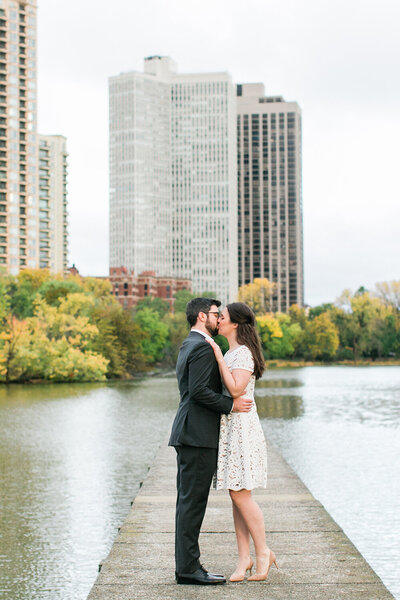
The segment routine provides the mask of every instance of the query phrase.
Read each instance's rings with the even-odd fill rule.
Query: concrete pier
[[[178,586],[174,580],[174,524],[176,463],[174,450],[163,445],[107,557],[101,565],[101,569],[87,600],[190,600],[227,599],[248,600],[265,598],[271,600],[387,600],[393,597],[341,529],[272,446],[268,445],[269,481],[267,489],[253,492],[264,513],[268,544],[276,554],[279,570],[272,567],[266,582],[228,583],[222,586]],[[211,571],[230,575],[236,564],[236,545],[228,491],[211,491],[200,540],[202,563]]]

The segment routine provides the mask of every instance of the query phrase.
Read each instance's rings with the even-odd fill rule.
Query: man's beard
[[[209,333],[212,338],[218,334],[218,327],[216,326],[213,327],[208,317],[205,323],[205,327]]]

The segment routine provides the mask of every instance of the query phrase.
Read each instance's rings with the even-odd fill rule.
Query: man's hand
[[[251,409],[253,404],[253,400],[251,399],[246,398],[242,397],[239,397],[234,399],[233,405],[232,412],[249,412]]]

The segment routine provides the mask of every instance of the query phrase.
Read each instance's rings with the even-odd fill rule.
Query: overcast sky
[[[235,83],[264,82],[266,95],[279,95],[298,102],[303,112],[303,172],[305,299],[311,305],[335,300],[346,287],[355,291],[361,285],[372,289],[377,281],[400,279],[400,79],[399,75],[400,37],[398,31],[400,4],[397,0],[275,0],[201,0],[147,0],[143,2],[128,0],[63,0],[38,0],[38,39],[39,133],[66,135],[69,154],[69,180],[70,263],[74,262],[83,275],[108,273],[108,76],[129,70],[143,70],[143,57],[156,54],[171,56],[177,64],[179,72],[229,71]]]

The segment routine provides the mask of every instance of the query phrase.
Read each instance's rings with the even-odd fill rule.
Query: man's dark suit
[[[198,569],[200,552],[198,542],[199,533],[204,516],[213,475],[216,469],[220,418],[221,413],[229,414],[233,405],[232,398],[222,394],[222,385],[218,365],[212,348],[200,333],[192,331],[183,343],[179,353],[176,369],[181,399],[172,428],[169,445],[174,446],[177,452],[177,492],[176,515],[175,548],[176,570],[177,574],[192,573]]]

